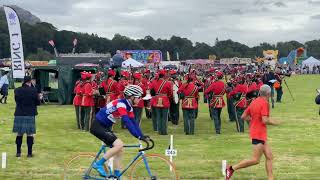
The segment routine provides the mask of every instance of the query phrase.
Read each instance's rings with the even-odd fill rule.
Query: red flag
[[[78,40],[75,38],[73,41],[74,48],[77,44]]]
[[[55,45],[53,40],[49,40],[48,42],[53,48]]]

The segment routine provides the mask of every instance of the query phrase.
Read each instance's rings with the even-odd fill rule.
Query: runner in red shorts
[[[252,141],[253,147],[253,154],[251,159],[247,160],[243,160],[239,163],[235,165],[227,167],[226,172],[226,180],[229,180],[233,174],[233,172],[239,169],[244,168],[258,164],[263,153],[266,158],[266,169],[268,177],[268,180],[273,180],[272,165],[272,161],[273,157],[272,153],[271,148],[267,142],[267,125],[278,125],[278,122],[269,118],[269,105],[268,100],[271,95],[271,88],[267,85],[262,85],[259,92],[261,96],[254,100],[250,105],[244,112],[241,118],[245,120],[250,122],[250,137]]]

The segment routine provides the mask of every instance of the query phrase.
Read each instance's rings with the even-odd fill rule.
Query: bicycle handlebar
[[[148,150],[153,149],[154,145],[154,141],[151,139],[149,137],[147,141],[146,139],[143,139],[141,140],[147,144],[147,147],[144,148],[139,150],[139,152]],[[151,147],[150,145],[148,141],[148,140],[151,142]]]

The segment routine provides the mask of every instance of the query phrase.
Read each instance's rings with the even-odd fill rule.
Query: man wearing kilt
[[[33,156],[32,152],[32,148],[34,143],[34,139],[33,135],[36,134],[35,116],[38,114],[37,110],[37,106],[40,105],[40,100],[36,88],[31,87],[31,76],[25,76],[22,86],[14,90],[16,105],[14,117],[13,133],[17,133],[16,140],[16,144],[17,148],[16,157],[21,157],[21,147],[24,134],[27,134],[27,141],[28,153],[27,157],[31,157]]]

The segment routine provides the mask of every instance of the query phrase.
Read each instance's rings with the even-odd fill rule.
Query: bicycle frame
[[[144,156],[145,152],[144,151],[140,151],[126,167],[124,170],[122,170],[119,177],[121,177],[131,166],[136,161],[141,157],[143,158],[143,161],[150,177],[152,177],[152,174],[147,161],[146,157]],[[83,179],[90,179],[101,180],[105,180],[105,178],[102,179],[98,178],[92,177],[89,175],[92,169],[92,167],[95,161],[98,159],[102,152],[103,152],[104,155],[107,151],[107,147],[108,148],[106,145],[102,145],[99,150],[95,157],[95,158],[92,162],[90,166],[83,176]],[[141,146],[141,144],[136,144],[138,145],[124,145],[124,148],[140,148]],[[109,167],[109,175],[114,175],[111,169]]]

